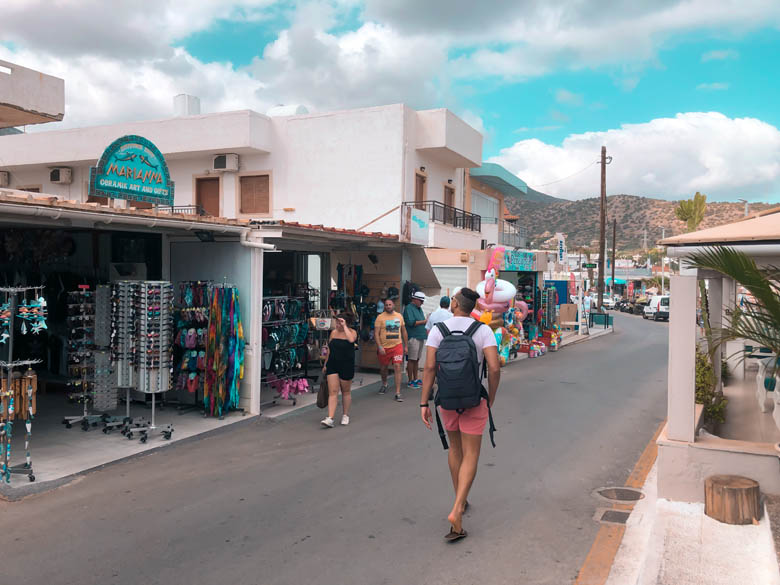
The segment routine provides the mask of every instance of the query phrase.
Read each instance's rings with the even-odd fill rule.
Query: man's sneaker
[[[328,417],[326,417],[321,421],[321,425],[325,428],[333,428],[334,426],[334,422],[332,418]]]
[[[341,421],[341,425],[343,425],[345,426],[349,424],[350,420],[349,416],[345,414],[342,417]]]
[[[403,399],[400,394],[395,394],[395,396],[394,398],[396,402],[403,402]]]
[[[407,383],[407,387],[410,388],[417,388],[417,380],[411,380]]]
[[[384,394],[386,393],[388,389],[388,385],[387,384],[383,384],[380,389],[378,393],[380,394]]]
[[[418,379],[414,381],[415,383],[415,385],[418,389],[422,387],[423,381],[420,379]]]

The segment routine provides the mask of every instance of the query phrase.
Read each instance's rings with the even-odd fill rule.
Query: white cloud
[[[567,105],[576,106],[581,106],[584,102],[583,95],[581,94],[574,93],[565,89],[558,89],[555,94],[555,98],[558,103]]]
[[[703,91],[719,91],[728,90],[731,84],[724,82],[714,82],[712,83],[702,83],[697,85],[696,89]]]
[[[739,53],[735,50],[731,49],[724,50],[713,50],[702,54],[701,61],[706,62],[714,60],[725,60],[736,59],[739,57]]]
[[[780,131],[772,125],[753,118],[729,118],[717,112],[693,112],[679,114],[673,118],[659,118],[640,124],[627,124],[612,130],[571,135],[559,146],[545,143],[537,139],[521,140],[490,160],[503,165],[535,188],[573,174],[587,167],[585,171],[569,179],[541,188],[544,192],[570,199],[596,196],[599,191],[600,177],[598,165],[592,165],[598,158],[603,144],[614,159],[607,172],[607,189],[610,194],[624,193],[649,196],[682,197],[700,191],[707,194],[711,200],[727,200],[739,197],[755,200],[777,198],[780,188]]]
[[[65,79],[65,117],[63,122],[28,127],[33,131],[111,123],[122,121],[170,117],[173,113],[172,97],[180,92],[200,96],[204,112],[252,108],[263,111],[274,104],[257,97],[256,93],[263,85],[247,73],[233,70],[229,65],[215,63],[207,64],[198,61],[181,49],[174,49],[170,59],[152,59],[137,63],[130,68],[124,60],[87,55],[74,58],[64,58],[33,53],[26,50],[12,51],[0,45],[0,59],[16,62],[40,71]]]

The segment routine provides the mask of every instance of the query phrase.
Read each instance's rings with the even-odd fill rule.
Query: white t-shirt
[[[440,308],[436,310],[428,317],[428,321],[426,324],[426,328],[429,333],[437,323],[445,321],[453,317],[452,312],[445,308],[440,307]]]
[[[476,346],[480,367],[484,358],[484,348],[493,347],[497,346],[496,338],[493,332],[486,324],[482,324],[475,333],[472,338]],[[470,317],[454,316],[444,321],[444,325],[448,328],[450,332],[459,331],[465,332],[475,320]],[[430,331],[426,344],[429,347],[438,348],[443,338],[437,326]]]

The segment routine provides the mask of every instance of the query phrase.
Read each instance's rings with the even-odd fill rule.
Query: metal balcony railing
[[[443,224],[470,231],[481,232],[481,216],[442,203],[437,201],[425,201],[418,202],[407,202],[403,203],[403,208],[411,207],[428,212],[431,222]]]
[[[527,240],[527,231],[525,227],[513,225],[513,224],[503,220],[499,222],[499,240],[501,245],[519,248],[525,248]]]
[[[178,215],[192,215],[205,216],[207,215],[205,211],[202,207],[195,205],[191,205],[169,206],[166,205],[157,207],[159,210],[165,212]]]

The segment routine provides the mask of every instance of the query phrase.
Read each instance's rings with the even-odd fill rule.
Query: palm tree
[[[715,347],[734,339],[746,339],[771,350],[776,356],[780,356],[780,283],[780,269],[774,267],[760,268],[752,258],[732,248],[718,246],[707,249],[690,257],[690,263],[697,268],[713,270],[731,278],[745,287],[755,300],[735,309],[733,314],[722,327],[712,330],[712,342]],[[777,366],[776,360],[766,375],[772,377]]]

